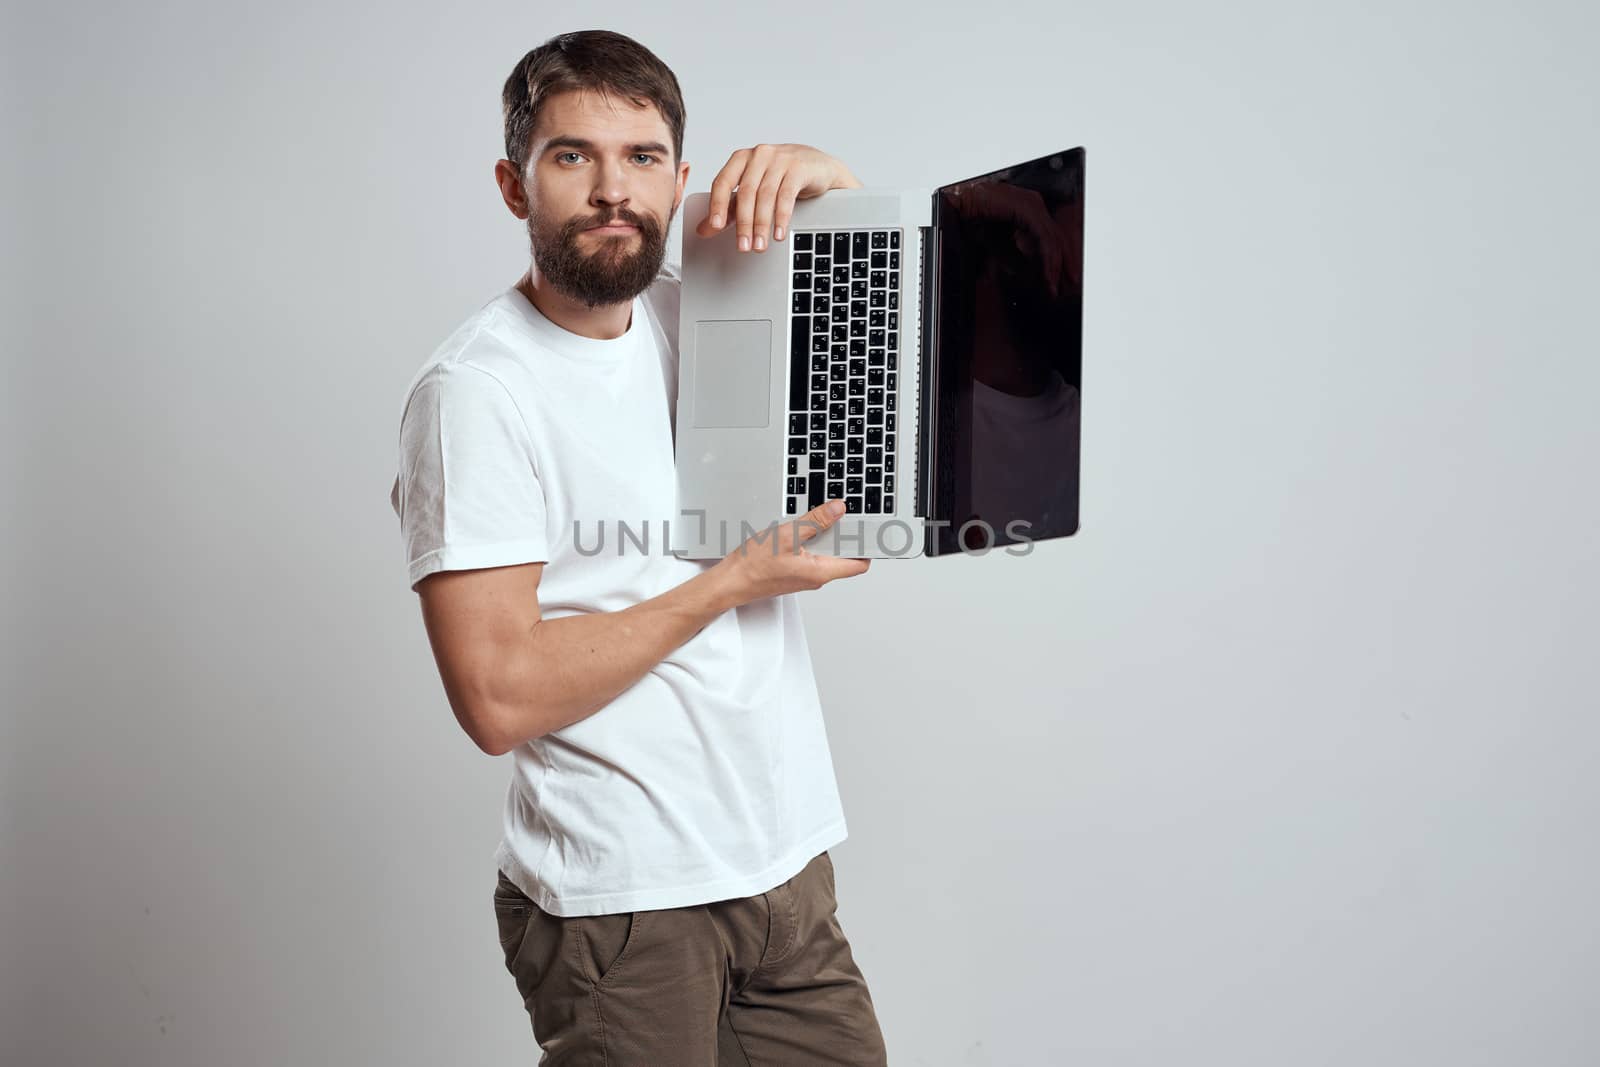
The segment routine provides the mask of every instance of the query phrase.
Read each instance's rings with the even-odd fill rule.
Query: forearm
[[[652,668],[738,601],[725,568],[716,566],[662,594],[622,610],[543,619],[534,624],[508,658],[497,689],[496,716],[501,752],[590,716],[643,677]]]

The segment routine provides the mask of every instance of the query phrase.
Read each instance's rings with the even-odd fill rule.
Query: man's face
[[[670,130],[653,104],[640,108],[623,98],[580,91],[559,94],[546,102],[533,135],[523,176],[527,197],[527,223],[533,257],[541,275],[565,296],[591,307],[628,302],[654,282],[665,258],[667,229],[681,201],[688,165],[673,162]]]

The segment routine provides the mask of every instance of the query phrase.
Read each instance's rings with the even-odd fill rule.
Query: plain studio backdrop
[[[703,190],[734,149],[767,140],[812,143],[841,157],[866,184],[933,186],[1068,146],[1088,147],[1081,533],[1031,552],[878,563],[864,576],[801,595],[850,833],[836,854],[840,909],[897,1065],[1574,1066],[1600,1062],[1600,831],[1595,464],[1600,373],[1596,14],[1587,4],[1036,3],[934,7],[906,2],[749,8],[269,4],[16,5],[5,12],[4,274],[7,690],[0,726],[0,1061],[13,1066],[217,1067],[535,1063],[538,1050],[495,939],[492,861],[511,763],[477,751],[450,715],[427,643],[389,500],[403,387],[446,333],[525,269],[527,236],[495,191],[500,85],[523,52],[558,32],[602,26],[635,35],[677,71],[687,96],[690,191]]]

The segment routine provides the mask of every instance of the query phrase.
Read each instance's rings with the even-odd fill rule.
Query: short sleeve
[[[409,580],[413,589],[421,579],[437,571],[470,569],[549,561],[545,500],[531,437],[513,396],[499,379],[474,365],[442,361],[419,376],[406,403],[401,422],[398,472],[391,490],[391,503],[400,519]]]

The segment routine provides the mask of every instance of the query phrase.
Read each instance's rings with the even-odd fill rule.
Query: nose
[[[627,175],[623,163],[614,160],[597,167],[595,171],[596,179],[591,194],[591,205],[596,207],[623,206],[628,203]]]

